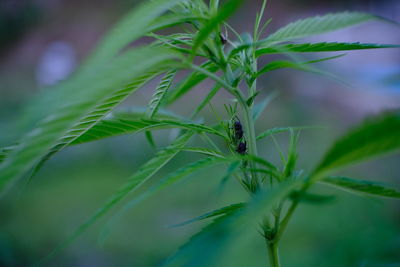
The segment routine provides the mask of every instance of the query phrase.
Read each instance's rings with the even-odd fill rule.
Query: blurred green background
[[[64,241],[67,237],[114,193],[141,164],[152,157],[155,152],[145,140],[144,133],[113,138],[66,149],[50,160],[32,181],[23,178],[0,200],[0,266],[26,266],[35,263]],[[103,34],[137,2],[125,0],[112,1],[42,0],[0,0],[0,146],[6,146],[17,140],[25,128],[21,118],[25,107],[41,90],[69,76],[96,44]],[[400,107],[400,49],[351,52],[343,58],[320,65],[353,85],[348,87],[323,77],[292,71],[276,71],[262,78],[259,83],[261,98],[274,90],[280,92],[279,96],[269,107],[257,124],[258,132],[271,127],[313,125],[324,126],[324,129],[302,131],[301,135],[299,167],[307,171],[315,165],[334,139],[367,116],[388,109]],[[224,168],[206,169],[177,186],[158,194],[130,211],[115,224],[105,242],[98,239],[112,213],[97,224],[49,262],[47,266],[157,266],[206,223],[197,223],[179,228],[167,227],[224,205],[246,199],[246,195],[233,178],[221,192],[216,189],[225,172]],[[297,211],[283,240],[281,251],[283,266],[400,266],[400,206],[398,201],[355,196],[323,186],[316,186],[312,189],[337,196],[333,202],[323,205],[303,205]],[[396,0],[375,1],[349,0],[338,1],[296,0],[269,0],[265,16],[274,18],[268,33],[291,21],[308,16],[343,10],[357,10],[370,12],[400,22],[400,2]],[[371,22],[364,25],[313,38],[309,41],[355,41],[400,44],[400,27],[382,22]],[[400,187],[400,156],[387,156],[381,159],[361,164],[340,173],[353,177],[379,180]],[[244,7],[231,19],[232,25],[242,32],[251,31],[254,17],[262,1],[245,1]],[[239,256],[249,266],[265,266],[267,262],[265,245],[261,236]],[[172,107],[175,112],[182,115],[190,114],[194,103],[203,97],[212,83],[205,82]],[[156,80],[125,101],[124,107],[145,107],[153,92]],[[167,173],[194,158],[192,154],[182,152],[161,171],[147,186],[159,180]],[[278,164],[278,155],[270,139],[260,142],[261,155]],[[167,146],[173,135],[172,131],[160,131],[154,135],[159,146]],[[224,93],[220,93],[212,104],[221,116],[226,118],[222,105],[228,102]],[[216,122],[214,114],[207,108],[202,114],[206,122]],[[287,145],[287,135],[276,136],[283,148]]]

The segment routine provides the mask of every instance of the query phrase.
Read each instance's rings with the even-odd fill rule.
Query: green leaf
[[[216,30],[221,23],[222,23],[234,13],[239,7],[242,2],[241,0],[228,0],[221,6],[216,14],[207,20],[207,21],[204,25],[199,31],[194,41],[192,49],[193,53],[195,53],[200,46],[204,43],[212,32]]]
[[[244,203],[236,203],[238,204],[234,204],[217,209],[194,218],[183,222],[178,224],[172,225],[169,227],[179,227],[187,225],[192,223],[195,222],[210,218],[231,213],[236,211],[244,207]]]
[[[264,41],[265,44],[281,42],[288,41],[292,40],[325,33],[333,31],[354,25],[373,19],[378,19],[374,15],[358,12],[341,12],[343,13],[326,14],[328,15],[312,17],[296,21],[285,26],[281,28],[267,37]]]
[[[246,160],[249,160],[260,164],[266,167],[267,167],[267,169],[273,170],[275,171],[279,169],[275,166],[275,165],[264,159],[253,155],[248,154],[240,157]]]
[[[74,144],[79,144],[98,140],[118,135],[132,133],[137,133],[143,131],[177,128],[188,129],[200,132],[207,132],[221,137],[226,138],[222,133],[214,129],[201,124],[182,122],[182,121],[163,119],[159,120],[155,119],[146,119],[130,118],[125,115],[120,117],[116,114],[113,114],[111,118],[102,120],[78,138],[71,143]]]
[[[337,197],[330,195],[324,195],[311,193],[298,191],[296,191],[291,194],[290,193],[290,198],[294,201],[303,202],[301,203],[318,204],[326,204],[332,202]]]
[[[176,70],[172,70],[168,72],[167,72],[160,82],[156,89],[155,93],[154,93],[149,105],[147,112],[147,116],[146,117],[151,119],[155,116],[158,111],[161,104],[167,94],[167,92],[171,85],[176,73]],[[148,131],[145,132],[146,139],[150,145],[154,148],[156,148],[156,146],[152,133]]]
[[[195,172],[212,166],[230,161],[230,159],[218,157],[208,157],[188,164],[175,171],[168,175],[153,186],[149,189],[135,197],[125,204],[123,208],[115,215],[112,218],[106,227],[102,234],[101,238],[103,241],[107,237],[109,232],[112,227],[121,217],[124,214],[129,210],[149,197],[162,190],[180,181],[189,175]]]
[[[191,118],[195,118],[198,114],[211,100],[217,93],[220,90],[221,86],[219,83],[216,83],[214,87],[212,89],[198,106],[194,112],[192,113]]]
[[[269,104],[272,100],[276,98],[277,94],[277,92],[276,91],[271,93],[260,102],[254,105],[253,110],[252,117],[253,115],[253,120],[256,121]]]
[[[41,168],[53,155],[69,145],[102,119],[117,106],[127,98],[131,94],[155,77],[158,73],[158,71],[154,72],[147,73],[135,79],[135,80],[114,93],[109,97],[102,101],[87,115],[82,119],[71,129],[61,138],[57,142],[57,144],[52,147],[49,153],[42,157],[38,164],[34,168],[31,174],[30,178],[32,178]]]
[[[265,54],[279,54],[283,51],[288,52],[296,52],[300,53],[309,52],[332,52],[339,51],[358,50],[367,49],[390,48],[396,48],[400,47],[399,45],[380,44],[360,43],[359,42],[353,43],[348,43],[326,42],[322,42],[318,43],[313,43],[293,44],[289,44],[278,46],[273,46],[259,49],[255,52],[257,57]]]
[[[389,152],[393,152],[400,149],[400,111],[394,111],[392,112],[388,112],[382,115],[368,119],[365,122],[342,137],[329,149],[324,158],[314,172],[314,176],[321,176],[322,173],[364,160],[370,158],[378,156]]]
[[[163,68],[173,63],[175,59],[179,58],[178,55],[167,50],[151,47],[141,47],[129,51],[115,59],[109,64],[97,68],[96,72],[87,73],[65,83],[58,88],[52,90],[57,90],[58,102],[62,98],[64,105],[53,108],[49,107],[48,116],[39,123],[36,128],[29,133],[25,135],[17,147],[10,153],[8,158],[0,165],[0,192],[4,191],[8,185],[27,171],[46,154],[53,146],[57,145],[57,141],[64,136],[84,118],[93,111],[102,100],[109,97],[116,91],[134,79],[154,70],[156,68]],[[141,64],[132,64],[132,62],[141,62]]]
[[[160,151],[153,158],[148,161],[133,175],[128,179],[127,183],[123,186],[99,209],[84,223],[62,244],[54,250],[44,259],[45,261],[52,257],[67,246],[101,218],[114,207],[124,199],[125,199],[128,194],[135,190],[147,181],[176,155],[186,144],[192,136],[193,132],[187,132],[174,141],[171,145]]]
[[[191,73],[188,77],[178,84],[176,88],[169,94],[166,101],[168,106],[174,102],[180,98],[196,86],[207,78],[207,75],[204,74],[196,71]],[[213,73],[217,71],[218,67],[213,63],[211,61],[207,61],[201,65],[201,67]]]
[[[300,130],[309,129],[318,129],[323,127],[313,126],[301,126],[299,127],[281,127],[273,128],[269,129],[258,135],[256,139],[259,140],[270,136],[274,134],[280,133],[289,132],[292,130],[296,131]]]
[[[175,14],[170,14],[164,15],[154,20],[149,26],[146,30],[146,32],[153,32],[167,28],[174,26],[175,26],[186,23],[191,24],[195,23],[198,21],[203,21],[206,19],[205,18],[195,15],[188,13],[183,14],[181,13],[173,13]]]
[[[286,179],[292,176],[295,170],[297,160],[298,156],[296,151],[299,134],[300,133],[295,134],[292,128],[290,131],[290,142],[287,155],[288,155],[285,164],[283,172],[283,178]]]
[[[182,149],[184,151],[197,153],[209,156],[217,157],[222,158],[224,158],[224,155],[217,151],[212,149],[197,147],[186,147]]]
[[[400,198],[400,190],[395,189],[382,184],[376,182],[354,179],[346,177],[326,177],[321,180],[321,182],[340,188],[341,189],[353,193],[358,193],[391,198]]]
[[[157,146],[154,140],[152,133],[150,131],[146,131],[145,134],[146,139],[152,148],[156,148]]]
[[[9,153],[16,148],[14,147],[16,146],[7,146],[9,147],[0,148],[0,164],[7,158]]]
[[[116,25],[113,28],[103,39],[84,65],[82,69],[89,70],[94,67],[101,66],[113,58],[119,51],[132,42],[146,34],[151,26],[160,15],[184,0],[154,0],[152,1],[147,1],[143,2],[128,14]],[[142,62],[140,61],[132,61],[135,62]]]
[[[237,169],[241,166],[241,162],[239,161],[235,161],[230,164],[226,172],[226,173],[222,179],[219,186],[220,191],[222,190],[224,186],[227,182],[230,177],[235,173]]]
[[[296,181],[288,181],[279,185],[273,189],[263,189],[254,195],[246,205],[242,208],[219,217],[194,236],[171,257],[163,266],[235,266],[235,260],[237,260],[237,253],[251,241],[253,236],[258,232],[254,230],[262,220],[266,214],[272,211],[275,205],[284,198],[288,196],[292,191],[302,183],[301,179]]]
[[[265,73],[271,71],[284,68],[291,68],[303,71],[313,72],[319,74],[323,72],[321,71],[307,66],[307,64],[316,63],[330,60],[338,58],[343,56],[343,53],[342,55],[338,55],[330,57],[323,58],[315,60],[303,62],[296,62],[281,60],[273,61],[265,65],[257,74],[257,76],[261,76],[260,75]]]
[[[158,110],[167,93],[167,92],[171,85],[176,73],[176,69],[171,71],[167,72],[157,87],[155,92],[150,102],[148,112],[148,116],[150,119],[154,117]]]

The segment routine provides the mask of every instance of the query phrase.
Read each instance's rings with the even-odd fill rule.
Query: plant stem
[[[270,267],[280,267],[279,255],[278,250],[278,242],[275,242],[273,239],[272,241],[266,240],[268,252]]]

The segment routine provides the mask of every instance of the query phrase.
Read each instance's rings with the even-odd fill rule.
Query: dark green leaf
[[[290,44],[278,46],[274,46],[258,49],[256,52],[256,57],[260,56],[264,54],[271,54],[282,53],[282,51],[289,52],[297,52],[301,53],[306,52],[333,52],[338,51],[357,50],[366,49],[389,48],[395,48],[400,47],[399,45],[378,44],[360,43],[344,43],[330,42],[332,43],[324,42],[319,43],[312,43],[294,44]]]
[[[169,227],[179,227],[187,225],[192,223],[195,222],[210,218],[211,218],[222,215],[231,213],[236,211],[244,207],[244,203],[236,203],[238,204],[234,204],[217,209],[199,216],[189,220],[183,222],[178,224],[172,225]]]
[[[332,202],[334,199],[335,201],[335,196],[328,195],[324,195],[312,193],[305,192],[295,191],[290,196],[291,199],[295,201],[313,204],[324,204]]]
[[[395,151],[400,149],[400,111],[392,111],[376,117],[371,118],[338,140],[336,142],[326,154],[324,158],[314,172],[315,175],[320,175],[325,172],[373,157],[386,153]]]
[[[343,190],[348,191],[353,193],[357,193],[373,195],[382,197],[395,198],[400,198],[400,190],[395,189],[382,184],[376,182],[354,179],[346,177],[326,177],[321,180],[321,182],[329,184],[339,188]]]

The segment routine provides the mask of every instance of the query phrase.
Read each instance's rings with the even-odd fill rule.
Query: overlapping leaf
[[[60,92],[59,96],[64,98],[65,105],[49,110],[50,115],[39,123],[37,127],[24,137],[4,162],[0,166],[0,191],[2,192],[8,184],[20,176],[30,168],[54,146],[57,145],[57,141],[61,138],[83,118],[92,112],[101,101],[108,98],[116,91],[134,79],[163,66],[165,68],[166,64],[171,64],[173,60],[177,59],[178,55],[164,49],[151,47],[142,47],[127,52],[123,55],[115,59],[109,65],[99,67],[96,72],[91,72],[86,75],[81,75],[60,88]],[[142,64],[131,64],[138,61]]]
[[[200,170],[214,166],[218,164],[229,162],[231,160],[228,158],[214,157],[207,157],[194,162],[188,164],[171,173],[161,180],[156,184],[147,190],[140,194],[134,197],[128,202],[124,206],[110,221],[107,226],[105,230],[102,234],[102,239],[106,238],[109,232],[111,227],[121,218],[121,216],[146,199],[160,191],[178,182],[192,174]]]
[[[151,159],[147,162],[133,175],[129,179],[126,184],[119,189],[102,207],[73,233],[70,238],[53,251],[45,260],[53,256],[69,244],[78,237],[102,217],[120,202],[127,197],[127,195],[151,178],[154,174],[169,162],[186,144],[192,136],[193,132],[187,132],[177,139],[171,145],[160,151]]]
[[[255,195],[246,206],[235,212],[228,213],[219,217],[212,223],[207,226],[201,231],[190,239],[185,245],[180,248],[178,252],[165,263],[165,266],[230,266],[237,259],[232,252],[236,252],[248,244],[245,242],[252,239],[248,237],[257,233],[254,228],[262,219],[274,206],[279,201],[290,194],[295,188],[301,184],[301,180],[297,181],[289,181],[274,189],[263,190]]]

